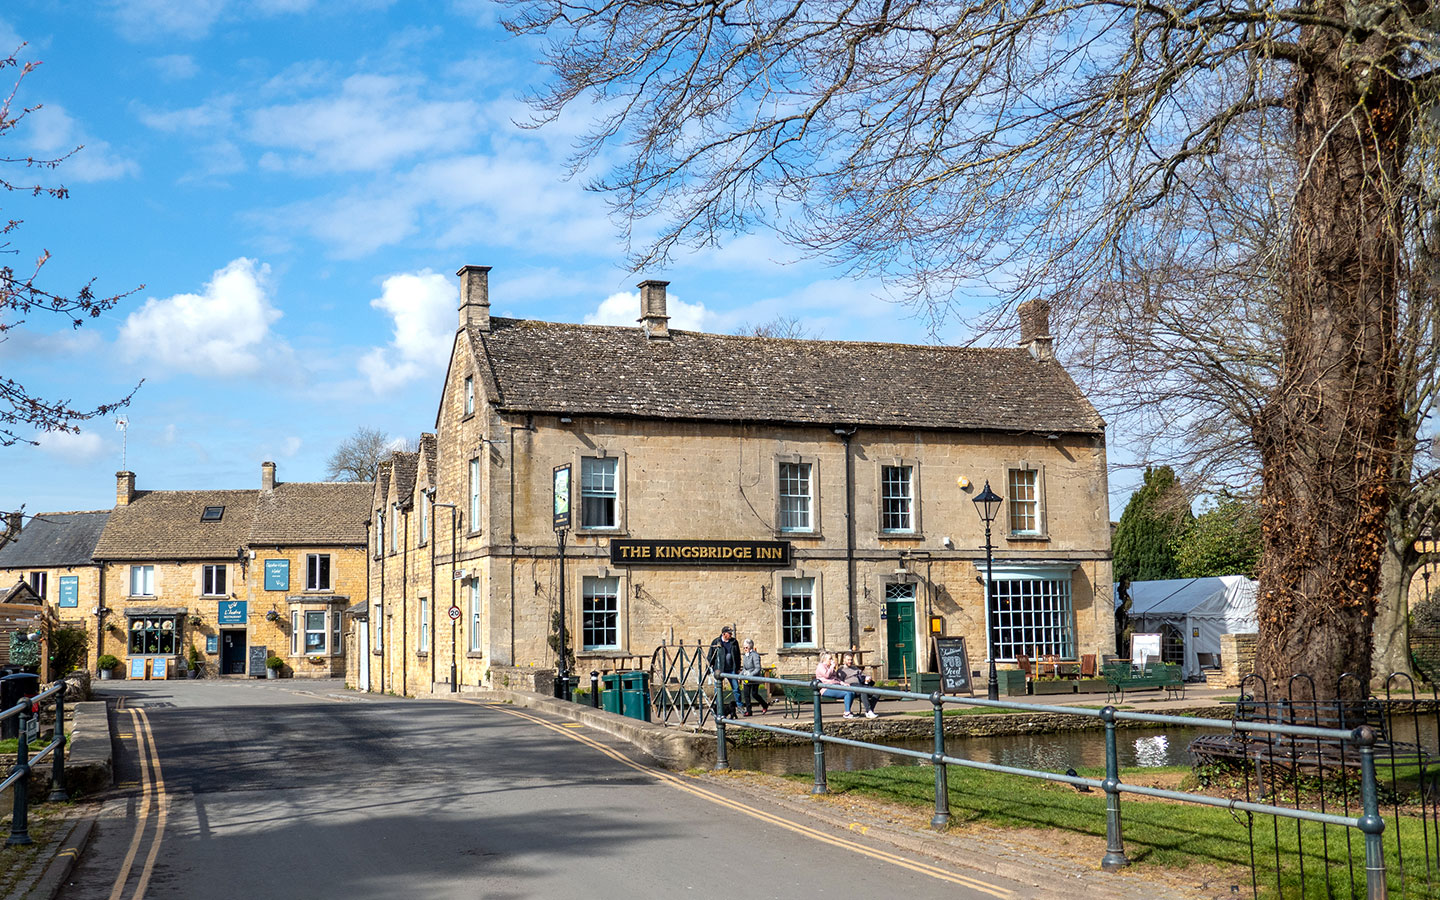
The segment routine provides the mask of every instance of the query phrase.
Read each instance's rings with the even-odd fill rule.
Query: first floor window
[[[583,579],[582,595],[582,642],[585,650],[619,649],[618,624],[618,577],[594,577],[588,576]]]
[[[384,638],[384,622],[383,607],[377,604],[374,608],[372,615],[374,628],[374,650],[378,652],[383,650]]]
[[[430,626],[429,599],[421,597],[419,601],[419,633],[418,652],[428,652],[430,648]]]
[[[323,654],[327,652],[327,613],[323,611],[306,611],[304,615],[304,653],[309,654]]]
[[[469,460],[468,473],[469,523],[468,530],[472,532],[477,531],[480,518],[480,471],[479,458]]]
[[[1040,534],[1039,518],[1038,471],[1033,469],[1010,469],[1009,474],[1009,526],[1012,534]]]
[[[202,593],[207,596],[224,596],[227,592],[227,567],[223,565],[204,565],[202,569]]]
[[[170,616],[131,619],[129,626],[129,653],[139,655],[174,655],[177,651],[178,617]]]
[[[392,553],[398,552],[403,546],[402,527],[401,517],[398,502],[391,506],[391,547],[390,549]]]
[[[331,570],[331,558],[329,554],[307,554],[306,561],[306,582],[305,589],[313,591],[327,591],[332,589]]]
[[[419,535],[419,544],[422,545],[426,544],[429,538],[429,521],[430,517],[429,508],[429,496],[422,487],[420,491],[420,512]]]
[[[881,531],[886,532],[914,532],[912,478],[912,466],[883,466],[881,472],[882,476],[881,493]]]
[[[154,565],[137,565],[130,567],[130,596],[154,596]]]
[[[330,611],[331,627],[331,649],[332,655],[343,655],[344,649],[342,635],[342,612],[338,609]]]
[[[780,530],[785,531],[808,532],[813,530],[811,515],[812,500],[811,491],[811,465],[807,463],[781,463],[779,468]]]
[[[481,652],[482,648],[481,617],[481,596],[479,579],[475,579],[470,582],[469,592],[470,620],[469,651],[474,652]]]
[[[32,572],[29,576],[29,580],[30,586],[41,599],[45,599],[48,573],[44,572]]]
[[[376,533],[376,556],[383,555],[385,551],[385,516],[382,510],[377,510],[376,517],[377,524]]]
[[[1019,578],[993,581],[990,594],[990,633],[992,659],[1013,660],[1022,654],[1032,659],[1044,656],[1056,656],[1066,660],[1076,658],[1075,627],[1071,596],[1071,581],[1067,578]]]
[[[618,521],[617,513],[618,495],[617,485],[618,459],[614,457],[581,459],[581,528],[616,529]]]
[[[782,647],[807,647],[815,645],[814,600],[814,578],[788,578],[782,578],[781,591],[781,633]]]

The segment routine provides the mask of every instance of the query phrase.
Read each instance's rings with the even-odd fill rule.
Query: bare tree
[[[360,425],[353,433],[339,444],[327,460],[326,479],[330,481],[358,482],[375,480],[379,465],[395,451],[406,451],[412,449],[408,442],[402,439],[391,439],[381,430]]]
[[[1015,4],[1002,0],[746,0],[510,0],[513,31],[547,35],[554,79],[536,101],[542,123],[578,100],[598,102],[601,113],[574,160],[583,167],[614,142],[628,151],[591,185],[608,193],[627,226],[636,267],[754,226],[771,227],[804,251],[895,281],[933,324],[949,316],[956,286],[987,277],[1002,298],[979,328],[994,331],[1016,301],[1043,291],[1071,324],[1106,322],[1111,304],[1134,302],[1125,260],[1147,241],[1190,237],[1166,232],[1231,155],[1267,159],[1252,148],[1284,147],[1274,185],[1280,254],[1272,257],[1275,298],[1237,316],[1268,351],[1225,400],[1238,413],[1221,426],[1246,436],[1260,464],[1264,526],[1259,667],[1273,679],[1306,670],[1326,692],[1343,671],[1368,676],[1375,596],[1402,435],[1398,338],[1408,217],[1437,203],[1433,115],[1440,83],[1434,10],[1423,0],[1228,3],[1200,0],[1182,6],[1138,0]],[[1216,334],[1217,361],[1245,356],[1244,344]],[[1098,278],[1124,288],[1101,293],[1079,289]],[[1156,416],[1195,418],[1204,403]]]
[[[733,333],[740,336],[787,339],[812,339],[818,337],[818,333],[805,326],[799,318],[780,315],[765,322],[757,324],[743,323]]]
[[[40,276],[51,255],[42,249],[32,263],[20,267],[0,266],[0,342],[7,339],[10,332],[24,324],[28,315],[39,313],[64,316],[74,329],[110,310],[133,291],[106,297],[95,294],[93,278],[72,294],[57,293],[42,285]],[[29,432],[79,431],[78,423],[107,415],[129,403],[139,385],[122,398],[87,408],[74,406],[70,399],[46,399],[11,377],[0,374],[0,446],[36,442],[24,435]],[[62,200],[70,196],[66,187],[33,181],[29,172],[53,170],[81,148],[77,147],[60,157],[46,160],[0,154],[0,193]],[[36,67],[38,62],[20,62],[15,53],[0,59],[0,71],[19,70],[11,91],[0,99],[0,137],[11,136],[39,106],[16,107],[14,102],[23,81]],[[0,224],[0,253],[18,255],[19,251],[11,246],[13,235],[23,221],[11,215]],[[14,168],[27,171],[20,180],[3,174]]]

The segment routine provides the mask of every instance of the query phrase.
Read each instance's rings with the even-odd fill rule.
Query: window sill
[[[383,649],[377,649],[371,651],[372,655],[378,657],[383,655]]]
[[[466,652],[466,659],[483,659],[484,655],[482,651],[478,651],[471,650]]]
[[[776,653],[780,656],[794,656],[807,655],[812,656],[816,655],[820,652],[818,647],[810,646],[777,647]]]
[[[419,651],[417,650],[415,655],[419,658],[428,658],[429,654],[429,651]]]
[[[774,532],[775,537],[782,540],[824,540],[823,533],[816,531],[782,531],[778,530]]]
[[[922,541],[925,539],[924,532],[879,532],[877,536],[879,540],[886,541],[904,540],[907,541]]]
[[[1008,541],[1035,542],[1042,542],[1050,540],[1049,534],[1039,533],[1031,534],[1023,533],[1014,533],[1004,536]]]
[[[600,538],[604,537],[617,538],[623,538],[627,536],[627,532],[623,529],[615,528],[595,528],[575,528],[573,534],[577,537],[581,537]]]
[[[613,647],[604,647],[602,648],[583,648],[578,655],[595,658],[606,659],[622,658],[634,655],[622,649]]]
[[[472,539],[481,537],[483,533],[483,530],[472,530],[464,534],[464,537],[468,539]]]
[[[148,601],[152,601],[158,599],[158,595],[136,595],[132,594],[125,598],[129,600]]]
[[[462,423],[470,420],[474,418],[476,414],[473,410],[467,413],[463,413],[460,420]]]

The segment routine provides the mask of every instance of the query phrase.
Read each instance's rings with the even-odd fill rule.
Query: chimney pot
[[[116,507],[128,506],[135,494],[135,473],[127,471],[117,472],[117,484]]]
[[[1028,350],[1037,360],[1054,360],[1053,339],[1050,333],[1050,302],[1044,298],[1036,298],[1019,305],[1017,309],[1020,325],[1020,346]]]
[[[639,283],[641,306],[640,321],[648,339],[655,340],[670,340],[666,305],[667,301],[666,289],[669,281],[647,280]]]
[[[274,490],[276,483],[276,463],[272,461],[266,461],[261,464],[262,486],[262,490],[268,492]]]
[[[490,332],[490,305],[488,293],[488,273],[492,267],[484,266],[466,265],[456,271],[461,283],[460,288],[461,300],[459,321],[461,328],[472,326],[483,332]]]

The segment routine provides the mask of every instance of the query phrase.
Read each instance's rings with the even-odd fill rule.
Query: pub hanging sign
[[[610,541],[610,560],[612,565],[623,566],[671,565],[680,566],[763,566],[785,568],[791,567],[791,544],[786,541],[663,540],[643,540],[615,539]]]

